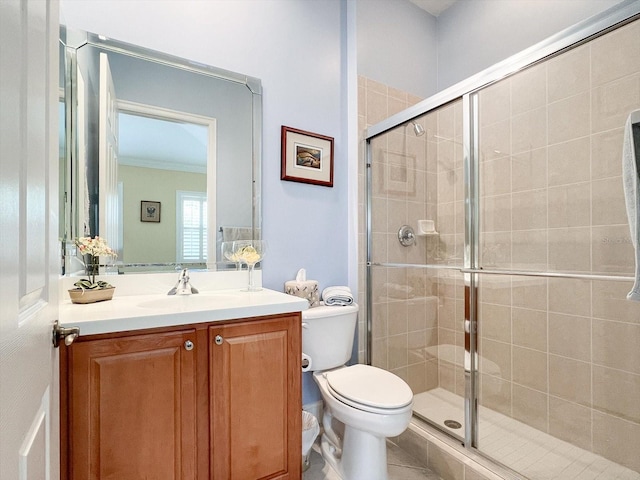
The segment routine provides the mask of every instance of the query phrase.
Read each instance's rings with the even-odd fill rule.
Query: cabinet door
[[[212,472],[214,480],[301,479],[301,323],[299,313],[270,319],[210,327],[211,424],[212,440]]]
[[[195,351],[185,348],[186,341],[195,342],[194,330],[75,342],[69,349],[69,433],[70,475],[73,480],[196,479],[196,458],[196,374]]]

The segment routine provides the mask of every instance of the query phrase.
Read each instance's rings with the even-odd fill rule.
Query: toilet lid
[[[413,393],[408,385],[399,377],[385,370],[367,365],[359,364],[325,373],[327,382],[332,390],[344,398],[363,405],[386,409],[395,409],[409,405],[413,399]]]

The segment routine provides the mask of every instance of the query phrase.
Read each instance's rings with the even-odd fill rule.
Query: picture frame
[[[140,218],[140,222],[145,222],[160,223],[161,215],[161,202],[157,201],[141,201]]]
[[[281,134],[281,180],[312,184],[329,187],[333,187],[334,142],[334,138],[282,125]]]

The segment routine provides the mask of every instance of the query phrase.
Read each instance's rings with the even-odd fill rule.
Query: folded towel
[[[633,288],[627,295],[627,299],[636,301],[640,301],[640,143],[640,110],[636,110],[630,114],[626,122],[624,134],[622,162],[624,191],[626,207],[630,230],[632,244],[635,250],[635,282]]]
[[[250,240],[254,238],[254,232],[252,227],[243,227],[225,226],[220,227],[222,234],[222,241]],[[260,238],[258,235],[256,238]]]
[[[324,289],[322,293],[322,297],[325,305],[332,306],[336,305],[339,306],[345,306],[350,305],[354,303],[354,299],[352,294],[350,288],[346,286],[332,286]]]

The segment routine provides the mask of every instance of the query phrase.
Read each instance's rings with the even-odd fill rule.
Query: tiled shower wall
[[[634,271],[634,259],[624,203],[621,173],[623,130],[629,112],[640,107],[640,22],[634,22],[481,90],[479,101],[481,193],[480,204],[482,268],[491,269],[562,272],[602,275],[631,276]],[[632,283],[601,280],[483,275],[480,282],[480,304],[481,404],[640,472],[637,447],[640,443],[640,320],[640,304],[625,300]]]
[[[600,275],[631,276],[634,262],[622,195],[621,168],[622,129],[629,111],[640,108],[640,25],[637,21],[481,90],[479,106],[480,148],[480,240],[481,266],[486,269],[569,272]],[[480,404],[639,471],[640,459],[636,454],[640,436],[640,307],[624,298],[632,283],[545,277],[481,275],[480,283]],[[428,133],[416,138],[410,127],[401,127],[373,140],[373,237],[375,262],[420,263],[461,266],[464,226],[461,129],[463,112],[459,101],[425,115],[419,120]],[[464,291],[460,274],[452,270],[376,267],[373,271],[373,364],[390,370],[407,380],[415,393],[439,386],[464,395],[463,348]],[[360,131],[419,100],[362,77],[359,81]],[[418,237],[416,247],[400,247],[395,237],[402,223],[417,228],[418,219],[434,219],[439,235]],[[360,161],[360,286],[365,289],[364,161]],[[364,310],[360,317],[360,359],[365,343]]]
[[[373,262],[404,264],[462,266],[464,238],[464,199],[462,163],[462,106],[458,100],[416,120],[426,130],[424,135],[416,136],[411,125],[401,126],[372,141],[372,218]],[[411,267],[405,268],[373,267],[373,340],[372,363],[395,373],[408,382],[415,394],[440,386],[464,393],[464,370],[454,367],[455,360],[461,366],[464,341],[462,322],[456,322],[456,318],[464,318],[464,290],[455,270],[442,271]],[[359,77],[360,131],[421,100],[366,78]],[[418,220],[434,219],[437,235],[417,235],[415,245],[402,247],[397,239],[400,226],[409,225],[418,233]],[[360,227],[360,272],[362,289],[366,285],[365,254],[365,226],[362,220]],[[364,201],[365,164],[363,147],[360,175],[361,218],[364,219]],[[360,360],[364,359],[365,309],[360,314]],[[366,298],[363,290],[359,298]],[[438,347],[438,340],[446,345]]]
[[[358,298],[362,299],[358,325],[359,337],[359,361],[363,363],[365,359],[366,333],[366,302],[362,300],[366,299],[366,220],[365,205],[366,201],[365,188],[366,178],[364,136],[366,128],[383,120],[413,105],[422,99],[359,75],[358,80],[358,129],[360,133],[359,166],[359,206],[359,287]],[[381,328],[374,328],[376,337],[387,337],[387,328],[386,324]],[[378,205],[381,214],[387,218],[387,205]],[[383,246],[377,245],[376,250],[381,247],[386,252],[386,238]],[[397,200],[406,199],[406,195],[399,195]],[[386,363],[380,366],[387,367]],[[382,321],[381,316],[377,321]],[[418,145],[418,150],[422,149]]]

